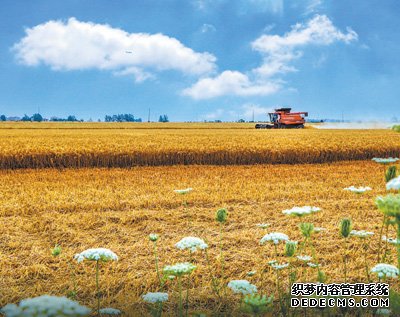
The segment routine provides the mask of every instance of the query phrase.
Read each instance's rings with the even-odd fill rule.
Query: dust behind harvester
[[[296,128],[304,128],[305,121],[305,117],[308,117],[308,112],[291,112],[291,108],[280,108],[275,110],[275,112],[269,113],[270,121],[272,123],[262,123],[256,124],[255,129],[273,129]]]

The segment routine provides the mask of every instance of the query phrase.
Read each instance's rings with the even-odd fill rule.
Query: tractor
[[[269,113],[270,123],[259,123],[255,125],[255,129],[280,129],[295,128],[299,129],[300,128],[304,128],[305,121],[305,117],[308,117],[308,112],[291,112],[291,108],[279,108],[274,110],[276,112]]]

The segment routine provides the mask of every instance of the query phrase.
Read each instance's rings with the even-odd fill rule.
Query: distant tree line
[[[73,122],[84,121],[82,120],[78,120],[75,115],[70,115],[66,118],[62,118],[56,117],[55,116],[51,117],[49,121],[60,122]]]
[[[74,115],[70,115],[66,118],[62,118],[56,117],[54,116],[49,119],[45,118],[39,113],[36,113],[31,116],[30,116],[26,114],[25,113],[23,117],[6,117],[4,114],[0,115],[0,121],[13,121],[34,122],[50,121],[61,122],[71,122],[84,121],[82,120],[83,119],[79,120]]]
[[[157,121],[162,122],[169,122],[168,116],[164,114],[165,115],[160,115],[159,118],[159,120]]]
[[[140,118],[135,118],[133,114],[118,114],[116,115],[106,115],[105,118],[105,122],[142,122],[142,119]]]

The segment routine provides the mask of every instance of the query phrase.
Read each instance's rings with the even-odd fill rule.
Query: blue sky
[[[22,1],[0,0],[0,113],[8,116],[30,114],[40,111],[45,117],[75,115],[80,118],[103,119],[106,114],[129,113],[146,120],[149,107],[154,121],[161,114],[167,114],[172,121],[251,119],[253,111],[257,120],[266,119],[266,112],[277,106],[292,106],[295,110],[308,111],[313,118],[342,118],[353,120],[366,119],[389,120],[394,116],[400,117],[400,58],[400,2],[393,0],[378,1],[276,0],[141,0],[67,0],[63,1],[41,0]]]

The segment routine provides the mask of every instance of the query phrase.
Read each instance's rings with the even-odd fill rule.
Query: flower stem
[[[368,281],[369,284],[371,280],[370,277],[369,272],[369,268],[367,260],[367,255],[368,245],[369,244],[365,243],[363,245],[364,253],[363,251],[364,255],[364,260],[366,272],[367,277]]]
[[[183,317],[182,300],[182,284],[181,277],[182,279],[181,275],[178,275],[178,280],[179,296],[179,302],[178,306],[179,314],[180,317]]]
[[[381,250],[381,245],[383,233],[384,226],[387,220],[387,216],[385,214],[383,220],[380,230],[378,246],[378,250],[377,254],[378,258],[377,259],[378,263],[380,262]]]
[[[97,298],[97,315],[100,316],[100,298],[99,281],[99,262],[97,259],[96,264],[96,286],[97,294],[96,292]]]
[[[161,289],[163,286],[163,284],[161,280],[159,269],[158,259],[157,250],[157,242],[155,241],[153,242],[154,248],[155,263],[157,275],[160,285]]]
[[[396,240],[397,256],[398,267],[400,270],[400,246],[399,242],[400,240],[400,218],[398,217],[396,217],[397,233],[397,242]]]
[[[211,276],[212,282],[212,286],[213,290],[218,297],[220,298],[219,289],[216,280],[212,271],[211,265],[209,260],[208,251],[207,253],[207,248],[204,249],[207,265]]]
[[[347,282],[347,238],[345,238],[345,244],[344,251],[345,253],[343,257],[344,267],[344,280],[346,284]]]
[[[220,254],[221,272],[221,281],[224,288],[224,291],[226,297],[225,277],[225,262],[223,252],[223,225],[220,221]]]
[[[385,226],[386,232],[385,230],[386,238],[384,252],[382,263],[383,262],[385,263],[388,251],[388,231],[389,227],[388,220],[387,218],[385,222]]]

